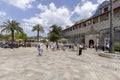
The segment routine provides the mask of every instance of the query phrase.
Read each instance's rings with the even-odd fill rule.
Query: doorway
[[[89,48],[94,48],[94,40],[89,40]]]

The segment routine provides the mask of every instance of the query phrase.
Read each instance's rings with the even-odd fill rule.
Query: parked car
[[[3,48],[5,44],[8,44],[5,42],[1,42],[0,45],[1,48]]]
[[[16,43],[14,43],[12,47],[15,48],[19,48],[19,45]]]
[[[9,44],[5,44],[1,47],[6,48],[10,48]]]
[[[3,48],[18,48],[20,46],[16,43],[12,43],[14,44],[9,43],[5,42],[7,43],[0,43],[0,47]]]

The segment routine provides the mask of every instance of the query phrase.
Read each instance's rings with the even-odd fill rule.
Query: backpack
[[[38,45],[38,48],[40,48],[40,45]]]

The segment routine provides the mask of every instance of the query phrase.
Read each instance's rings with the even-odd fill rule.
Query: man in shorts
[[[39,56],[41,56],[43,52],[43,44],[42,43],[38,43],[37,48],[38,48],[38,52]]]

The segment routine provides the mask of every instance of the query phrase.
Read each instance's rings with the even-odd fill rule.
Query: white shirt
[[[83,48],[83,46],[81,45],[78,46],[81,48]]]
[[[38,48],[43,49],[43,45],[44,44],[40,43],[37,45],[41,47]]]

